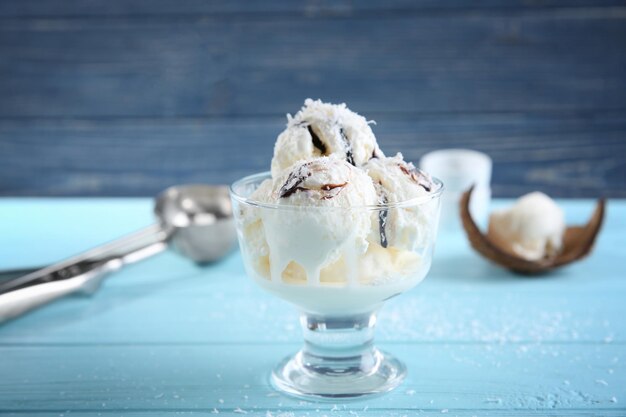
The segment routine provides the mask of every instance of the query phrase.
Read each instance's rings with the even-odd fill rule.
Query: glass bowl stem
[[[301,314],[301,321],[304,337],[304,347],[294,355],[286,358],[276,367],[272,375],[272,384],[280,390],[301,398],[333,399],[342,398],[355,398],[387,392],[399,385],[406,375],[406,368],[401,362],[391,356],[380,351],[374,345],[374,335],[376,320],[376,311],[364,314],[330,317],[306,313]]]

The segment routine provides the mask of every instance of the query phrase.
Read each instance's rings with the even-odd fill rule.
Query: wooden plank
[[[132,276],[126,273],[114,278],[130,281],[124,288],[109,289],[112,283],[92,298],[74,297],[48,306],[3,326],[0,336],[0,346],[121,346],[161,344],[176,346],[190,344],[242,344],[260,343],[277,346],[300,341],[302,336],[296,308],[261,291],[243,274],[214,276],[210,273],[187,275],[176,274],[170,267],[159,275],[144,275],[144,271],[164,270],[164,264],[152,260],[152,267],[134,267]],[[481,286],[470,292],[457,292],[452,286],[436,284],[452,278],[433,273],[420,287],[387,304],[379,314],[377,338],[380,342],[396,345],[406,343],[457,344],[485,345],[504,344],[513,346],[534,345],[557,346],[583,344],[620,345],[626,350],[623,300],[626,294],[623,286],[605,284],[604,278],[596,286],[584,285],[576,293],[552,291],[540,285],[510,286],[497,292]],[[221,290],[216,281],[237,283],[242,289]],[[155,279],[141,284],[136,284],[136,276]],[[193,288],[200,289],[196,295],[190,295]],[[513,290],[522,287],[518,294]]]
[[[441,417],[443,413],[441,409],[436,410],[387,408],[372,408],[366,405],[362,409],[344,408],[342,404],[337,406],[337,410],[329,409],[324,406],[306,411],[301,414],[280,408],[276,409],[265,408],[261,411],[255,410],[244,410],[249,417],[294,417],[299,415],[309,417],[358,417],[399,417],[413,415],[424,417],[434,416]],[[543,409],[539,410],[487,410],[483,409],[475,410],[455,410],[446,411],[455,417],[491,416],[506,417],[562,417],[564,411],[560,409],[554,410]],[[244,413],[240,410],[220,408],[216,412],[212,410],[175,411],[167,410],[159,410],[159,416],[169,417],[174,416],[198,416],[215,417],[216,413],[223,417],[240,417]],[[614,410],[602,409],[580,410],[571,408],[567,410],[567,417],[597,417],[599,412],[604,417],[623,417],[623,410],[618,409]],[[120,411],[97,410],[99,411],[81,411],[79,415],[88,417],[115,416],[120,415]],[[32,411],[13,411],[3,414],[3,417],[27,416],[48,416],[50,412]],[[154,412],[124,410],[123,416],[141,417],[153,416]]]
[[[276,137],[286,122],[279,118],[238,118],[236,119],[136,120],[0,122],[0,195],[98,196],[154,195],[167,186],[182,183],[229,183],[244,175],[268,169]],[[626,113],[607,112],[595,114],[546,115],[534,114],[415,115],[406,117],[376,113],[366,115],[378,122],[374,130],[384,151],[390,155],[401,150],[407,159],[417,162],[425,152],[439,148],[458,147],[478,149],[491,155],[494,161],[493,191],[495,196],[514,197],[533,190],[542,190],[556,197],[626,197],[626,163],[622,157],[626,152]]]
[[[623,8],[586,11],[550,9],[518,14],[438,14],[402,13],[386,16],[293,18],[281,16],[250,19],[246,16],[225,19],[218,16],[185,16],[166,19],[8,19],[0,24],[0,112],[1,117],[139,117],[271,115],[295,111],[304,97],[311,96],[333,101],[346,101],[361,112],[409,112],[546,111],[626,109],[626,80],[623,69],[626,65],[626,14]]]
[[[473,410],[490,412],[528,409],[549,411],[592,410],[599,414],[625,409],[623,401],[626,370],[623,346],[526,346],[523,350],[518,346],[400,345],[384,346],[408,363],[409,376],[401,388],[375,400],[344,403],[310,403],[274,395],[266,381],[270,368],[282,357],[294,351],[296,345],[275,346],[262,344],[221,346],[211,344],[199,346],[174,346],[4,347],[0,348],[0,411],[47,411],[51,413],[93,411],[125,412],[134,411],[209,411],[215,408],[233,412],[236,408],[265,415],[266,411],[287,411],[317,415],[330,414],[333,408],[348,415],[350,410],[359,413],[368,405],[373,413],[393,409],[414,413],[423,410],[440,413]]]
[[[363,0],[356,2],[347,0],[294,2],[286,0],[274,0],[266,2],[253,2],[242,0],[223,2],[209,2],[201,0],[192,0],[176,3],[160,0],[142,0],[130,2],[123,0],[113,0],[105,2],[88,2],[77,0],[66,0],[62,2],[51,0],[32,0],[27,2],[15,1],[0,2],[0,17],[34,17],[73,16],[86,17],[123,15],[128,16],[219,14],[258,14],[291,13],[305,16],[326,15],[353,15],[375,11],[376,13],[387,12],[433,11],[479,10],[491,11],[496,10],[513,10],[564,7],[571,8],[624,6],[623,0],[545,0],[532,2],[521,0],[481,0],[477,1],[457,0],[442,2],[434,0],[394,0],[382,2],[371,0]]]
[[[66,198],[0,198],[0,269],[29,267],[35,265],[49,263],[147,226],[154,221],[152,213],[152,200],[140,198],[127,199],[99,198],[80,199]],[[608,205],[606,221],[598,246],[612,262],[620,258],[622,233],[626,228],[626,218],[622,215],[626,208],[626,202],[622,200],[611,200]],[[568,224],[583,223],[591,213],[593,205],[590,200],[560,200],[566,213]],[[452,256],[466,256],[468,248],[462,239],[455,239],[442,233],[439,237],[440,246],[446,251],[437,254],[438,258],[447,252]],[[485,277],[487,270],[476,263],[463,272],[469,281],[466,285],[482,284],[480,291],[486,290],[492,282]],[[194,266],[185,262],[175,262],[173,257],[167,257],[164,264],[175,263],[175,270],[182,275],[199,272]],[[238,259],[233,259],[223,266],[230,273],[239,274],[243,272]],[[152,274],[161,267],[157,268],[137,277],[131,287],[138,283],[146,284],[150,282]],[[447,269],[442,264],[440,273],[454,278],[454,270]],[[511,201],[497,200],[492,202],[492,208],[501,207]],[[512,280],[510,275],[508,280],[501,281],[511,285],[516,282],[525,286],[526,280]],[[553,284],[556,291],[560,286],[560,280],[537,281]],[[610,269],[606,275],[609,280],[619,269]],[[597,264],[590,264],[589,268],[593,269],[603,263],[610,264],[599,259]],[[194,286],[190,288],[189,295],[201,289]],[[577,279],[585,282],[587,275],[582,273]],[[125,280],[115,280],[116,285],[124,286]],[[578,269],[589,264],[591,260],[579,264]],[[497,278],[504,278],[503,274],[497,274]],[[589,280],[588,284],[593,285],[594,280]],[[620,267],[618,262],[611,267]],[[132,290],[124,287],[123,292]],[[622,283],[626,286],[626,281],[618,280]]]
[[[380,340],[390,344],[415,343],[491,345],[495,344],[520,345],[624,345],[626,341],[626,323],[623,319],[626,282],[623,278],[623,236],[626,229],[626,200],[610,203],[604,230],[592,256],[587,260],[550,276],[536,279],[523,279],[490,265],[471,252],[462,236],[440,234],[434,267],[425,282],[406,294],[387,303],[380,315],[378,334]],[[236,254],[218,264],[202,269],[170,252],[130,268],[110,278],[93,298],[69,298],[0,327],[0,346],[73,346],[169,344],[173,346],[188,344],[240,344],[259,343],[281,345],[298,342],[301,336],[295,308],[263,292],[245,274],[240,257]],[[150,222],[150,203],[146,200],[15,200],[0,200],[0,269],[49,263],[137,228]],[[590,201],[563,203],[570,222],[579,222],[590,214]]]

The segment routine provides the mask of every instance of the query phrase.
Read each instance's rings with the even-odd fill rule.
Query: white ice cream
[[[288,121],[286,129],[280,134],[276,142],[271,167],[273,178],[278,177],[282,171],[290,167],[298,161],[324,156],[334,155],[347,161],[353,165],[360,167],[374,156],[384,156],[379,148],[369,123],[365,118],[349,110],[345,104],[336,104],[324,103],[319,100],[306,99],[302,109],[294,116],[288,115]]]
[[[410,288],[423,279],[429,268],[438,214],[438,199],[426,204],[380,209],[380,204],[400,203],[422,197],[426,202],[433,186],[430,177],[403,160],[401,154],[387,159],[380,150],[367,120],[346,108],[345,104],[335,105],[307,99],[303,108],[293,117],[288,116],[287,128],[277,139],[271,169],[272,178],[263,181],[257,189],[246,198],[254,204],[247,204],[238,214],[241,247],[248,273],[264,288],[310,312],[339,314],[370,310],[383,301]]]
[[[404,161],[402,154],[398,153],[395,157],[372,158],[364,167],[367,172],[374,182],[381,204],[396,203],[404,202],[418,198],[428,196],[433,187],[432,181],[429,175],[415,168],[412,163]],[[379,212],[379,227],[372,230],[372,240],[377,240],[384,247],[392,247],[410,250],[416,250],[428,243],[431,233],[435,232],[432,226],[432,205],[425,205],[417,206],[413,205],[406,207],[390,208],[387,212]]]
[[[493,212],[490,217],[488,235],[498,246],[511,253],[529,260],[538,260],[552,257],[558,254],[562,247],[562,240],[566,225],[562,209],[548,196],[539,192],[534,192],[519,198],[515,204],[510,208]]]
[[[371,179],[363,172],[342,159],[333,156],[319,158],[296,164],[275,179],[273,193],[278,205],[297,206],[299,210],[267,210],[262,213],[265,234],[270,250],[270,271],[272,280],[280,281],[286,268],[293,262],[292,268],[302,268],[306,275],[308,283],[315,285],[320,283],[321,270],[343,256],[346,262],[354,262],[357,256],[361,256],[366,252],[368,245],[367,238],[371,228],[371,216],[367,210],[350,209],[376,204],[377,198]],[[356,281],[356,275],[351,278]]]

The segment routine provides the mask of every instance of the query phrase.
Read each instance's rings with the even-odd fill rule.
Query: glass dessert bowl
[[[387,392],[398,386],[407,374],[402,362],[376,348],[373,343],[376,314],[385,301],[410,289],[423,280],[430,268],[437,231],[440,201],[443,184],[434,178],[429,193],[406,201],[384,204],[356,206],[321,206],[297,205],[288,199],[282,204],[267,202],[254,197],[262,194],[271,177],[269,172],[243,178],[232,185],[231,193],[240,248],[247,274],[265,290],[295,305],[300,311],[305,344],[301,350],[279,363],[271,374],[271,383],[278,390],[297,397],[322,399],[355,398]],[[327,184],[319,188],[331,198],[335,196],[342,184]],[[283,197],[294,190],[287,187],[289,178],[281,190]]]

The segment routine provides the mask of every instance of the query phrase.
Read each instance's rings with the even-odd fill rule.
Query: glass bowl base
[[[274,388],[283,393],[303,399],[326,400],[349,399],[357,399],[385,393],[392,390],[401,384],[406,375],[406,368],[404,364],[394,357],[373,347],[368,354],[335,358],[326,356],[322,357],[310,354],[303,350],[292,356],[286,358],[276,366],[271,376],[271,382]]]

